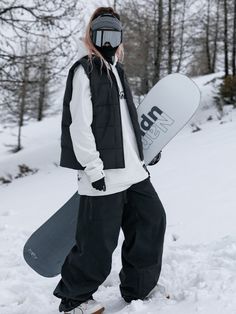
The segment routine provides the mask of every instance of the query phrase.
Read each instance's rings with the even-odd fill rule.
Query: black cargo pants
[[[112,254],[117,246],[121,226],[124,234],[124,241],[122,245],[122,268],[119,273],[120,283],[120,292],[125,301],[130,302],[131,300],[142,299],[148,294],[157,283],[161,271],[164,236],[166,227],[166,215],[162,204],[150,180],[150,176],[148,178],[131,186],[125,191],[103,196],[88,196],[84,195],[80,196],[80,203],[76,235],[76,244],[72,249],[66,258],[61,271],[61,278],[53,293],[57,297],[62,299],[59,307],[59,311],[70,311],[81,303],[89,299],[98,288],[105,281],[111,270],[112,258]]]

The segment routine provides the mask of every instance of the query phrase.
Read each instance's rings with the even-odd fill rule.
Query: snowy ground
[[[117,313],[124,314],[132,313],[167,314],[236,314],[236,237],[235,218],[236,196],[235,192],[236,170],[236,112],[232,111],[225,117],[222,124],[216,119],[205,123],[209,113],[216,116],[211,104],[212,84],[204,85],[212,77],[195,78],[202,90],[204,111],[199,111],[195,118],[201,128],[200,132],[192,133],[189,124],[180,133],[163,151],[162,158],[159,164],[149,168],[152,182],[161,198],[167,214],[167,225],[161,277],[159,282],[165,285],[172,298],[168,299],[158,293],[148,301],[137,300],[126,306],[119,294],[119,282],[118,273],[121,267],[120,248],[124,237],[121,231],[119,244],[113,255],[112,271],[104,283],[93,296],[105,304],[107,314]],[[18,171],[17,165],[24,163],[39,170],[35,174],[13,180],[11,184],[0,185],[0,314],[58,313],[59,300],[53,296],[52,292],[60,277],[49,279],[41,277],[32,271],[25,263],[22,256],[22,248],[29,235],[64,203],[76,191],[76,176],[74,171],[58,167],[59,155],[60,116],[51,117],[39,123],[31,123],[23,128],[23,140],[24,150],[14,155],[10,154],[5,144],[15,143],[16,128],[0,129],[0,176],[16,175]]]

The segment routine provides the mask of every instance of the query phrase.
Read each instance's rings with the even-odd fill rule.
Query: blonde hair
[[[92,33],[91,28],[91,24],[94,19],[103,13],[110,13],[120,20],[120,16],[117,12],[116,13],[112,7],[98,7],[94,12],[91,17],[87,25],[85,33],[85,38],[84,36],[83,41],[88,51],[88,57],[92,67],[93,67],[92,60],[92,54],[94,54],[98,57],[100,58],[101,64],[100,71],[102,71],[102,68],[104,64],[105,66],[107,71],[107,75],[109,76],[110,81],[111,81],[108,64],[102,55],[96,48],[91,38]],[[118,61],[123,62],[124,56],[124,50],[123,43],[121,43],[118,47],[115,54],[118,60]]]

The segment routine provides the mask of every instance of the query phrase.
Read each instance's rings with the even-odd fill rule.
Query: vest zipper
[[[120,124],[122,143],[122,154],[124,166],[125,166],[124,151],[124,147],[123,149],[124,144],[123,139],[122,122],[121,117],[120,100],[120,94],[118,85],[116,79],[115,75],[111,69],[111,72],[113,76],[115,79],[115,83],[117,91],[118,97],[119,108]],[[119,73],[118,74],[119,76]]]

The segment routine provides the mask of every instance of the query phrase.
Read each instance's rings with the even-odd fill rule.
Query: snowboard
[[[176,73],[168,75],[157,83],[151,89],[137,108],[138,119],[141,131],[145,164],[148,165],[167,144],[192,118],[199,106],[201,97],[199,89],[195,83],[185,75]],[[66,203],[40,227],[33,233],[24,245],[23,254],[25,260],[31,268],[39,274],[45,277],[53,277],[60,274],[62,266],[67,255],[75,244],[75,236],[77,220],[79,208],[80,197],[77,190]]]

